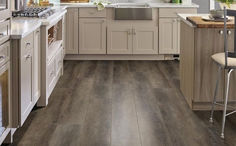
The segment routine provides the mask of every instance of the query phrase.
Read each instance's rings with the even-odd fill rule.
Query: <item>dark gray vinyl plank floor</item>
[[[226,137],[223,141],[219,136],[221,124],[221,112],[216,112],[215,122],[212,126],[208,121],[209,115],[208,111],[195,112],[191,111],[184,99],[179,88],[179,61],[65,61],[64,70],[64,74],[60,79],[50,98],[49,105],[45,108],[37,108],[35,107],[23,126],[17,130],[14,136],[14,142],[11,146],[19,145],[20,146],[222,146],[227,145],[231,146],[236,145],[236,115],[227,118],[226,127]]]

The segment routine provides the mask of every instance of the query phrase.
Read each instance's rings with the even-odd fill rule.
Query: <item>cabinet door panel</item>
[[[157,27],[153,26],[145,27],[139,27],[137,26],[133,28],[133,54],[158,54],[157,43],[158,42],[157,35]]]
[[[105,19],[86,19],[81,18],[79,24],[79,54],[106,54],[106,23]]]
[[[78,22],[79,24],[78,8],[69,8],[67,9],[66,18],[66,27],[65,34],[66,32],[65,43],[65,50],[66,54],[78,54],[79,48],[78,44],[79,36],[78,36],[79,31],[78,28],[79,30]]]
[[[21,127],[28,116],[32,109],[34,105],[32,95],[32,56],[31,58],[32,54],[33,53],[29,52],[26,55],[21,58],[21,62],[20,81],[21,82],[20,89],[20,98],[21,96],[20,103],[20,115],[21,113],[20,120]]]
[[[159,21],[159,53],[162,54],[179,54],[179,44],[180,26],[179,22],[177,18],[160,18]]]
[[[132,54],[132,26],[126,25],[113,25],[115,24],[108,26],[107,33],[107,54]]]
[[[40,74],[41,68],[41,64],[40,59],[41,55],[40,50],[40,29],[39,29],[34,32],[34,41],[33,58],[33,99],[35,104],[38,100],[40,96],[40,88],[41,72]]]

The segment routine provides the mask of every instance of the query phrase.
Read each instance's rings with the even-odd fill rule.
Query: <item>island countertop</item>
[[[178,14],[179,18],[185,23],[192,27],[201,28],[223,28],[224,26],[224,22],[220,22],[206,21],[202,20],[202,17],[206,17],[210,14]],[[229,22],[227,22],[227,28],[234,28],[234,18],[231,17]]]

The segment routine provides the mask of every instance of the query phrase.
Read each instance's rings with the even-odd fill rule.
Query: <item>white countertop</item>
[[[193,16],[197,16],[202,17],[203,16],[207,16],[210,14],[178,14],[179,18],[184,22],[190,26],[193,27],[197,27],[186,19],[188,18],[186,17]]]
[[[67,7],[54,7],[52,8],[57,10],[56,11],[53,15],[50,16],[46,19],[33,18],[25,17],[13,17],[11,25],[11,38],[14,39],[19,39],[23,38],[29,34],[34,31],[42,25],[48,25],[52,24],[62,17],[67,11],[65,8]]]
[[[19,39],[23,38],[29,34],[34,31],[41,26],[41,22],[40,19],[34,18],[18,17],[17,18],[13,18],[12,20],[11,27],[11,38],[14,39]]]
[[[196,8],[200,7],[198,5],[193,3],[191,4],[182,4],[166,3],[155,3],[152,2],[148,3],[143,3],[146,4],[150,7],[153,8]],[[61,6],[74,7],[97,7],[92,3],[56,3],[55,5]],[[119,3],[115,3],[111,4],[106,4],[105,7],[107,8],[111,8],[116,7],[120,4]],[[134,3],[127,3],[128,4],[136,4]],[[121,3],[121,4],[125,4],[125,3]]]

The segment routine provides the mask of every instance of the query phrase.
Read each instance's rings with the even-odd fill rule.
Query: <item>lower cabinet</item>
[[[106,54],[106,19],[102,18],[80,18],[79,21],[79,54]]]
[[[41,65],[39,59],[40,61],[40,32],[38,28],[37,30],[31,33],[25,37],[21,39],[17,40],[12,40],[12,50],[11,54],[12,66],[11,65],[12,71],[12,85],[11,89],[12,97],[12,122],[11,126],[16,128],[23,125],[29,114],[38,100],[40,95],[40,69]]]
[[[160,18],[159,21],[159,54],[179,54],[180,42],[179,44],[180,36],[180,23],[178,19],[179,18]]]
[[[79,9],[77,8],[68,8],[67,11],[65,19],[65,29],[66,27],[65,35],[65,53],[68,54],[78,54],[79,48],[78,42],[79,32],[79,25],[78,27],[79,19]]]
[[[141,26],[133,25],[135,26],[129,25],[124,25],[120,24],[116,25],[113,24],[108,26],[107,33],[107,54],[158,54],[158,39],[157,34],[158,30],[156,26],[144,26],[146,27]]]
[[[149,26],[151,27],[145,26],[147,27],[139,26],[134,26],[133,29],[133,54],[158,54],[158,45],[157,47],[158,41],[158,36],[157,34],[158,30],[156,26]]]
[[[132,54],[132,26],[128,25],[119,25],[111,24],[113,25],[109,25],[107,29],[107,54]]]

